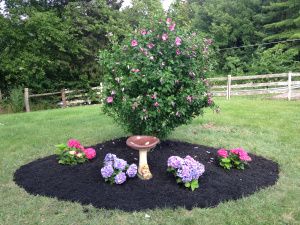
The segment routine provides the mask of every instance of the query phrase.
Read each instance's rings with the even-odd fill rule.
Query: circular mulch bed
[[[128,180],[127,182],[121,185],[112,185],[105,183],[100,173],[102,162],[106,153],[113,153],[131,163],[138,163],[138,151],[128,148],[125,143],[126,138],[121,138],[93,146],[97,151],[97,157],[93,160],[84,164],[73,166],[66,166],[58,164],[55,155],[49,156],[32,162],[22,166],[15,172],[14,179],[17,184],[25,189],[28,193],[59,198],[57,199],[79,202],[83,204],[91,204],[96,207],[110,209],[120,209],[125,211],[129,211],[170,207],[170,208],[183,207],[190,210],[194,207],[210,207],[215,206],[224,201],[238,199],[251,194],[260,189],[275,184],[279,174],[278,164],[272,161],[256,155],[250,154],[253,160],[248,168],[243,171],[234,169],[227,171],[218,166],[217,162],[214,161],[217,149],[176,141],[164,141],[148,154],[148,162],[154,177],[148,181],[143,181],[137,178]],[[199,180],[200,187],[193,192],[177,185],[173,176],[166,172],[166,163],[169,156],[176,155],[183,157],[187,155],[191,155],[205,165],[206,170],[203,176]]]

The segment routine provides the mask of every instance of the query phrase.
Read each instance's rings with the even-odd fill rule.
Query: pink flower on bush
[[[74,148],[81,148],[82,147],[80,142],[78,140],[74,139],[70,139],[67,144],[69,146],[67,147]]]
[[[176,55],[180,55],[181,53],[182,52],[178,49],[176,49]]]
[[[187,96],[186,98],[188,102],[192,102],[192,96],[188,95],[190,96]]]
[[[174,22],[173,24],[169,26],[169,30],[172,31],[174,31],[176,24]]]
[[[241,155],[239,156],[240,160],[245,161],[252,161],[251,157],[248,155]]]
[[[155,107],[158,107],[159,105],[158,101],[157,103],[156,101],[154,104]]]
[[[217,152],[218,156],[223,158],[227,158],[228,157],[228,153],[226,149],[219,149]]]
[[[165,41],[168,39],[168,34],[166,33],[165,32],[162,36],[162,40]]]
[[[131,46],[134,47],[138,45],[138,41],[134,39],[134,40],[131,41]]]
[[[153,43],[148,43],[147,46],[150,50],[151,49],[155,46]]]
[[[138,69],[132,69],[131,71],[135,73],[140,72],[140,70]]]
[[[171,18],[167,18],[166,21],[167,26],[168,25],[171,24],[172,20]]]
[[[140,33],[143,35],[146,35],[147,33],[148,32],[144,29],[142,29]]]
[[[114,97],[110,96],[109,97],[108,96],[106,100],[107,102],[108,103],[112,103],[113,102],[113,98]]]
[[[175,45],[178,46],[180,46],[182,41],[183,40],[179,37],[176,37],[175,41]]]
[[[88,159],[92,159],[96,157],[96,153],[95,149],[91,148],[88,148],[84,150],[84,152],[85,154]]]

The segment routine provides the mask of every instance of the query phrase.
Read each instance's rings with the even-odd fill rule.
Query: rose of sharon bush
[[[205,74],[210,68],[210,54],[209,45],[213,42],[209,39],[205,39],[194,33],[189,33],[183,30],[178,29],[176,22],[169,18],[162,20],[158,20],[145,25],[128,36],[120,43],[113,39],[115,36],[110,37],[113,44],[110,50],[105,50],[100,53],[100,62],[106,70],[104,90],[104,112],[111,116],[128,131],[134,134],[144,134],[164,137],[178,126],[189,122],[195,117],[203,113],[203,108],[209,106],[214,107]]]
[[[104,165],[101,169],[101,174],[105,181],[111,184],[121,184],[125,182],[127,178],[126,175],[130,178],[134,178],[136,176],[137,172],[137,165],[135,164],[128,165],[127,161],[124,160],[119,158],[116,155],[109,153],[105,155],[104,161]]]
[[[61,164],[71,165],[75,165],[79,163],[83,163],[89,159],[90,160],[96,157],[96,153],[95,149],[91,148],[89,148],[85,149],[78,140],[74,139],[70,139],[67,143],[68,144],[64,144],[56,145],[57,149],[56,150],[56,154],[58,158],[58,162]]]
[[[248,163],[248,162],[252,161],[251,157],[248,154],[244,149],[240,148],[236,148],[229,151],[225,149],[219,149],[217,152],[218,157],[219,161],[219,165],[228,170],[232,168],[232,167],[243,170]]]
[[[193,191],[199,187],[198,180],[201,175],[205,172],[205,168],[203,164],[200,163],[188,155],[184,158],[182,158],[178,156],[172,156],[168,158],[168,167],[167,171],[172,173],[176,178],[177,183],[183,183],[186,188],[190,188]]]

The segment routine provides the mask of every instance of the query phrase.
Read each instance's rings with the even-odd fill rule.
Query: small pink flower
[[[181,53],[182,52],[178,49],[176,49],[176,55],[180,55]]]
[[[210,96],[207,101],[208,105],[211,105],[213,102],[212,98]]]
[[[96,157],[96,153],[95,149],[91,148],[88,148],[84,150],[84,152],[85,154],[88,159],[92,159]]]
[[[186,98],[188,102],[192,102],[192,96],[188,95],[190,96],[187,96]]]
[[[151,97],[152,99],[156,99],[157,97],[156,93],[155,95],[154,93]]]
[[[146,35],[147,33],[148,32],[144,29],[142,29],[140,33],[143,35]]]
[[[114,97],[111,96],[107,97],[106,102],[108,103],[112,103],[113,102],[113,98]]]
[[[165,41],[168,39],[168,34],[166,33],[165,32],[162,36],[162,40]]]
[[[140,72],[140,70],[138,69],[132,69],[131,71],[135,73]]]
[[[67,147],[74,148],[80,148],[81,146],[81,144],[78,140],[74,139],[70,139],[67,144],[69,146]]]
[[[167,26],[168,25],[171,24],[172,20],[171,18],[167,18],[166,21]]]
[[[176,24],[174,22],[173,24],[169,26],[169,30],[172,31],[176,30],[175,29]]]
[[[239,151],[240,153],[239,149],[231,149],[230,151],[232,154],[239,155]]]
[[[181,114],[179,114],[181,113],[177,111],[175,115],[178,117],[180,117]]]
[[[151,49],[155,46],[153,43],[148,43],[147,46],[150,50]]]
[[[179,37],[176,37],[175,41],[175,45],[178,46],[180,46],[182,41],[183,40]]]
[[[159,105],[158,101],[157,103],[156,101],[154,104],[155,107],[158,107]]]
[[[222,157],[223,158],[227,158],[228,157],[228,153],[226,149],[219,149],[217,152],[218,156]]]
[[[134,47],[138,45],[138,41],[134,39],[134,40],[131,41],[131,46]]]

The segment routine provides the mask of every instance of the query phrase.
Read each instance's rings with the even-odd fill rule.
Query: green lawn
[[[182,208],[174,210],[169,209],[130,213],[114,210],[97,209],[91,206],[85,206],[75,203],[60,201],[46,197],[30,195],[16,185],[13,181],[13,173],[20,166],[38,158],[53,154],[55,144],[63,142],[72,137],[81,140],[86,146],[126,135],[121,128],[115,125],[111,119],[102,114],[99,106],[78,107],[74,108],[43,111],[10,115],[0,115],[0,225],[49,224],[57,225],[62,224],[133,224],[137,225],[146,224],[254,224],[300,224],[300,102],[294,102],[267,100],[262,100],[255,98],[234,98],[229,101],[216,99],[221,108],[221,114],[216,114],[208,109],[205,115],[194,120],[192,124],[178,128],[169,138],[216,147],[237,147],[241,146],[253,153],[272,159],[280,164],[280,177],[278,183],[274,186],[260,191],[248,197],[239,200],[222,203],[218,207],[205,209],[195,208],[191,212]],[[145,217],[146,212],[151,218]]]

